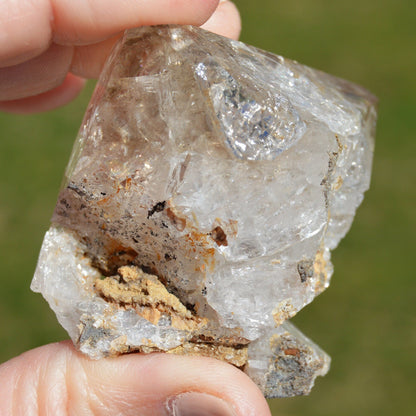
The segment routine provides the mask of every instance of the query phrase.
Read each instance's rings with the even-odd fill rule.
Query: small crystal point
[[[349,229],[356,209],[369,185],[376,113],[374,97],[362,88],[297,63],[194,27],[164,26],[128,30],[114,50],[103,71],[80,130],[49,229],[46,234],[31,289],[42,293],[79,349],[94,359],[132,351],[209,355],[245,369],[268,397],[281,397],[308,393],[316,376],[326,373],[330,359],[286,322],[328,286],[332,268],[329,255]]]
[[[296,327],[287,321],[280,326],[270,330],[257,340],[251,343],[248,349],[248,361],[244,371],[252,378],[268,398],[281,398],[308,394],[312,388],[316,377],[325,375],[329,371],[330,357],[315,344],[301,333]]]

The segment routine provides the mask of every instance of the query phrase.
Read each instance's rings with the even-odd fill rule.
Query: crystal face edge
[[[104,69],[78,137],[79,148],[72,156],[65,186],[59,196],[51,230],[45,239],[33,285],[34,289],[42,292],[73,339],[85,353],[97,357],[136,350],[149,352],[156,349],[189,354],[195,351],[228,360],[238,367],[255,355],[254,345],[264,352],[263,372],[270,375],[261,387],[268,396],[306,394],[311,383],[296,383],[298,389],[275,391],[271,388],[272,380],[284,380],[282,366],[268,366],[267,362],[286,362],[300,380],[312,380],[326,368],[327,359],[319,355],[319,364],[306,373],[299,354],[290,355],[297,347],[280,348],[276,338],[266,335],[318,295],[328,284],[331,273],[330,252],[348,230],[355,210],[369,184],[375,113],[372,97],[359,87],[293,62],[192,27],[154,27],[128,31]],[[139,267],[155,279],[141,275],[129,286],[119,267]],[[62,245],[57,257],[73,263],[72,269],[47,256]],[[150,289],[163,306],[142,299],[141,294]],[[134,307],[119,304],[128,299]],[[98,297],[96,286],[102,287]]]

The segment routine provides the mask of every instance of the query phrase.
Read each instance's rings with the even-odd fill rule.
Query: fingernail
[[[184,393],[174,397],[168,401],[167,406],[169,416],[237,416],[231,405],[222,399],[208,394],[192,392],[190,393]]]

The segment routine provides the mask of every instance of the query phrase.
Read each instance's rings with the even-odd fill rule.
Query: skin
[[[208,358],[184,357],[162,354],[132,354],[94,362],[76,351],[71,343],[67,341],[36,348],[0,365],[0,414],[5,416],[76,415],[112,415],[241,416],[271,416],[267,404],[259,390],[243,372],[225,363]],[[1,0],[0,5],[0,110],[17,113],[30,113],[49,110],[63,105],[75,98],[82,88],[86,78],[96,78],[113,45],[124,29],[141,25],[171,23],[200,25],[209,30],[236,39],[240,31],[240,20],[236,7],[229,1],[203,0]]]
[[[267,405],[262,395],[249,378],[239,370],[220,361],[204,358],[173,356],[166,354],[132,354],[110,359],[92,361],[75,351],[70,342],[63,342],[37,348],[9,361],[0,367],[0,415],[88,415],[111,416],[115,415],[142,416],[169,415],[168,402],[184,392],[203,392],[217,400],[225,404],[224,409],[221,413],[209,413],[211,405],[197,413],[191,413],[197,415],[232,415],[263,416],[270,415]]]
[[[97,78],[102,66],[112,47],[124,29],[143,25],[171,23],[201,25],[207,29],[236,39],[240,31],[240,21],[237,9],[233,4],[227,1],[218,4],[218,0],[125,0],[119,1],[107,0],[3,0],[0,3],[0,111],[19,113],[29,113],[49,110],[64,105],[76,97],[83,87],[85,78]]]

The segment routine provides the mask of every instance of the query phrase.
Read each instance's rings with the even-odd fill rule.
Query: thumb
[[[148,354],[133,354],[93,361],[77,352],[69,341],[40,347],[25,353],[5,363],[0,366],[0,414],[9,416],[72,415],[81,416],[85,415],[110,416],[118,415],[139,416],[271,416],[267,404],[261,393],[249,378],[241,371],[225,363],[210,358],[175,356],[160,353]]]

